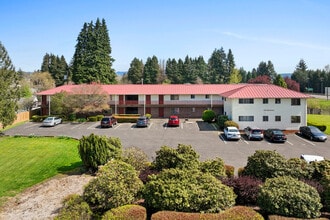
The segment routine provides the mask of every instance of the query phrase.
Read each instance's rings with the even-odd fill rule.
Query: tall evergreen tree
[[[144,66],[142,60],[140,60],[136,58],[134,58],[131,63],[130,66],[129,71],[128,69],[127,76],[128,80],[129,80],[134,84],[138,84],[142,83],[143,76],[143,72]]]
[[[17,103],[20,97],[19,80],[19,76],[16,71],[6,50],[0,41],[0,121],[3,127],[5,127],[13,123],[16,118],[16,112],[18,108]]]
[[[55,81],[55,85],[58,86],[63,85],[67,80],[69,70],[68,65],[63,55],[61,57],[46,53],[47,54],[43,57],[43,61],[41,67],[41,71],[44,72],[49,72],[54,80]]]
[[[215,49],[212,54],[209,60],[208,59],[209,75],[209,79],[211,84],[225,83],[226,79],[226,55],[223,49],[223,48],[219,49]]]
[[[183,83],[189,83],[193,84],[196,83],[197,78],[197,74],[195,66],[195,64],[191,58],[187,55],[185,58],[183,69],[183,79],[184,77]]]
[[[73,57],[72,70],[72,81],[77,84],[86,83],[98,82],[106,84],[112,84],[116,83],[116,74],[114,69],[112,69],[112,64],[115,60],[110,56],[111,52],[110,39],[108,33],[107,27],[104,19],[102,19],[102,23],[98,18],[95,24],[91,21],[90,24],[84,23],[83,27],[77,39],[76,49]]]
[[[202,80],[203,83],[208,83],[207,74],[207,64],[204,59],[203,56],[199,56],[194,62],[195,62],[195,66],[198,76],[198,78]]]
[[[166,63],[166,74],[167,78],[170,82],[172,84],[180,84],[182,81],[182,75],[180,71],[179,72],[179,67],[178,62],[174,59],[168,59]]]
[[[144,67],[143,78],[143,82],[146,84],[156,84],[157,82],[158,77],[160,73],[160,69],[157,57],[155,56],[151,57],[153,58],[148,57]]]
[[[291,79],[296,81],[300,86],[300,91],[302,92],[306,91],[306,88],[311,87],[310,82],[309,84],[309,79],[307,71],[307,66],[304,60],[302,58],[297,65],[296,68],[291,77]]]

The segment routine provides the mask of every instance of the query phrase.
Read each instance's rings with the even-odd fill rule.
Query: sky
[[[0,0],[0,41],[6,49],[16,70],[20,69],[26,72],[32,72],[40,69],[43,57],[47,53],[65,57],[67,64],[71,62],[75,49],[76,41],[84,23],[95,22],[97,18],[105,19],[109,33],[110,43],[112,50],[111,55],[115,60],[112,67],[117,71],[128,71],[131,62],[135,57],[145,62],[148,57],[156,56],[161,62],[170,59],[183,59],[187,56],[194,58],[200,56],[207,62],[215,49],[223,48],[227,54],[230,48],[234,56],[237,69],[242,67],[247,71],[257,68],[260,62],[266,62],[270,60],[273,64],[277,73],[292,73],[302,58],[306,63],[309,70],[321,69],[330,64],[330,1],[326,0],[197,0],[71,0],[55,0],[51,1],[39,0]]]

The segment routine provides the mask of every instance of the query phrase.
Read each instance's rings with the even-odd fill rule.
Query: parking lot
[[[214,125],[199,120],[191,119],[187,121],[182,120],[179,127],[167,127],[167,119],[152,119],[148,127],[144,128],[137,128],[134,123],[119,123],[112,128],[100,128],[100,122],[91,122],[77,123],[65,122],[54,127],[42,127],[40,123],[28,122],[24,124],[5,131],[5,135],[40,136],[66,136],[79,139],[83,136],[87,136],[92,133],[99,135],[103,135],[121,138],[124,148],[135,146],[140,148],[149,156],[150,161],[155,157],[155,153],[162,146],[177,147],[178,144],[182,144],[191,145],[200,155],[201,160],[211,159],[217,157],[222,158],[226,164],[234,166],[237,169],[246,165],[248,156],[252,155],[257,150],[274,150],[288,158],[298,157],[302,154],[320,155],[330,159],[330,147],[329,140],[325,142],[313,142],[301,137],[296,134],[288,134],[288,140],[284,143],[271,143],[266,140],[258,141],[251,141],[246,139],[244,134],[239,141],[227,141],[224,137],[222,132],[217,130]]]

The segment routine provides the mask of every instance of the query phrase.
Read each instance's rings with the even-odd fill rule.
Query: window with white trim
[[[263,116],[263,120],[264,122],[268,122],[269,120],[268,116]]]
[[[254,103],[254,99],[239,99],[239,104],[253,104]]]
[[[280,98],[276,98],[275,100],[275,104],[281,104],[281,99]]]
[[[291,123],[300,123],[301,121],[301,116],[291,116]]]
[[[281,116],[275,116],[275,120],[276,122],[280,122],[281,120]]]
[[[291,100],[291,105],[296,106],[300,106],[300,99],[298,98],[294,98],[292,99]]]
[[[179,95],[171,95],[170,98],[170,100],[179,100]]]
[[[239,116],[239,121],[254,121],[254,116]]]

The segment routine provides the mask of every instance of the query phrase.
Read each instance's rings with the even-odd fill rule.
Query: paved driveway
[[[180,127],[167,127],[167,120],[163,119],[152,119],[148,128],[138,128],[132,123],[120,123],[112,128],[100,128],[100,122],[72,123],[65,123],[52,127],[42,127],[40,123],[28,122],[22,125],[6,131],[5,135],[17,135],[56,136],[69,136],[79,139],[84,135],[86,136],[92,133],[99,135],[103,135],[121,138],[124,148],[135,146],[141,148],[149,156],[150,161],[155,157],[155,153],[162,146],[177,147],[179,143],[190,145],[200,154],[200,159],[203,160],[219,157],[223,159],[226,164],[234,166],[237,169],[246,165],[248,156],[252,155],[257,150],[275,150],[287,158],[298,157],[302,154],[307,154],[320,155],[330,159],[330,147],[329,140],[326,142],[312,142],[295,134],[289,134],[287,143],[271,143],[265,140],[261,141],[247,141],[244,136],[238,141],[226,141],[222,133],[217,130],[213,125],[197,120],[190,119],[188,122],[181,122]]]

